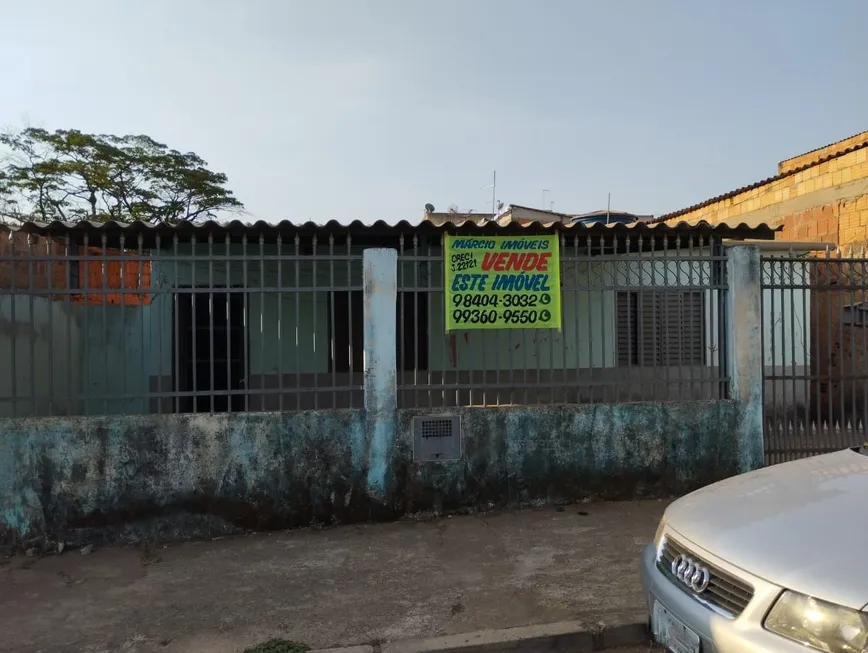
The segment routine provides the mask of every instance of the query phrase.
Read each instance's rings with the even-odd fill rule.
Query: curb
[[[647,615],[609,619],[594,623],[575,621],[501,629],[488,630],[429,638],[401,640],[388,643],[319,650],[311,653],[477,653],[505,650],[527,653],[562,651],[573,653],[587,653],[613,648],[647,644],[649,640]]]

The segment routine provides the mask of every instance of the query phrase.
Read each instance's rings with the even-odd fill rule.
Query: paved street
[[[637,570],[640,550],[652,537],[666,502],[593,503],[440,519],[249,535],[213,541],[172,544],[146,551],[139,548],[99,549],[84,557],[76,550],[42,559],[17,556],[0,562],[0,651],[89,652],[123,650],[127,653],[233,653],[272,637],[284,637],[319,648],[577,620],[595,625],[612,616],[645,617]]]

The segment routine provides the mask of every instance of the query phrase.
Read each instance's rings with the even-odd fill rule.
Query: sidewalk
[[[233,653],[272,637],[283,637],[321,648],[574,620],[596,623],[603,616],[639,614],[644,610],[638,579],[638,554],[653,534],[666,503],[665,502],[591,503],[439,519],[241,536],[214,541],[171,544],[149,553],[139,548],[98,549],[86,557],[74,550],[41,559],[16,556],[0,563],[0,651],[175,653]]]

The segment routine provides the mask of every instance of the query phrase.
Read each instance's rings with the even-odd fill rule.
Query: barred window
[[[706,320],[703,293],[699,291],[683,291],[666,290],[657,292],[647,291],[618,292],[617,297],[617,358],[619,366],[659,366],[702,365],[705,361]]]

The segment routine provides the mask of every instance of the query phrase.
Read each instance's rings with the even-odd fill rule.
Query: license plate
[[[674,653],[700,653],[700,639],[698,635],[688,628],[685,624],[675,617],[659,603],[655,601],[653,606],[651,623],[652,627],[652,632],[656,641],[661,644],[668,650]]]

